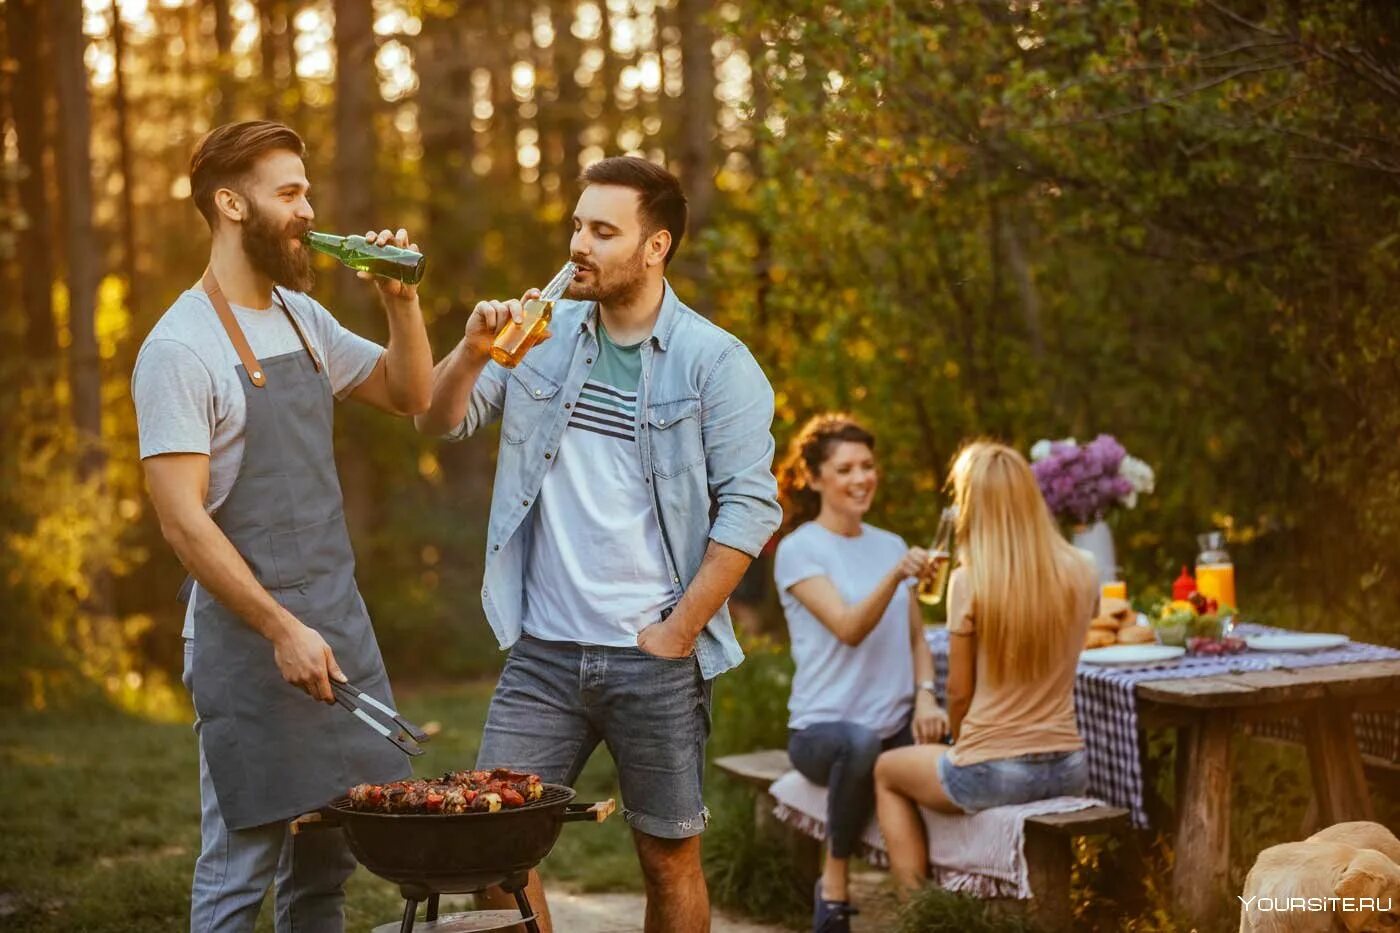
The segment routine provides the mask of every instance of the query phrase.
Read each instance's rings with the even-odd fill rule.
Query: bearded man
[[[490,706],[477,767],[511,766],[538,773],[548,782],[572,784],[600,741],[617,764],[625,817],[632,830],[647,894],[647,932],[698,933],[709,928],[709,907],[700,858],[700,836],[708,820],[701,789],[713,679],[743,660],[725,602],[782,517],[772,472],[774,395],[767,379],[744,343],[683,305],[664,277],[685,230],[687,209],[680,183],[666,169],[639,158],[616,157],[589,166],[575,211],[569,252],[579,271],[551,316],[555,337],[534,347],[509,371],[489,358],[490,344],[507,322],[524,320],[521,301],[482,301],[473,309],[460,344],[436,367],[431,408],[416,419],[419,430],[459,440],[499,417],[501,424],[482,596],[486,616],[508,658]]]
[[[331,681],[347,682],[389,706],[393,698],[366,608],[357,588],[332,447],[332,400],[352,399],[399,416],[421,413],[430,400],[432,357],[415,288],[376,278],[388,321],[388,349],[350,332],[308,294],[313,282],[310,251],[301,240],[313,222],[301,138],[285,125],[255,120],[219,126],[198,142],[189,169],[193,200],[212,231],[211,257],[201,282],[179,296],[144,339],[132,378],[143,467],[164,536],[191,575],[184,592],[185,683],[194,701],[200,765],[202,847],[195,863],[190,926],[199,933],[252,932],[268,887],[276,886],[276,930],[330,932],[343,930],[343,884],[356,865],[339,830],[291,836],[288,819],[328,803],[355,783],[395,780],[410,774],[405,755],[335,704]],[[366,234],[374,243],[410,246],[406,230]]]

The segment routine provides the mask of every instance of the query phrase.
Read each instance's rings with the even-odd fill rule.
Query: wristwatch
[[[927,680],[916,683],[916,689],[926,691],[936,699],[937,699],[936,684],[934,680]]]

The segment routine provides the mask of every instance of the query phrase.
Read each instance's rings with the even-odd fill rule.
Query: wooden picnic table
[[[1136,685],[1140,728],[1176,728],[1176,858],[1172,881],[1173,900],[1191,920],[1205,925],[1232,893],[1224,890],[1229,868],[1232,746],[1236,729],[1246,723],[1295,717],[1301,721],[1312,777],[1316,815],[1321,826],[1343,821],[1375,819],[1353,722],[1354,713],[1400,709],[1400,659],[1215,675],[1206,677],[1142,682]]]

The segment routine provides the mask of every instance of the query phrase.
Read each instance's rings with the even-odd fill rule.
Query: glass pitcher
[[[1195,575],[1197,591],[1202,595],[1215,600],[1222,609],[1226,607],[1237,608],[1233,561],[1225,547],[1224,533],[1216,531],[1198,535],[1199,554],[1197,558]]]

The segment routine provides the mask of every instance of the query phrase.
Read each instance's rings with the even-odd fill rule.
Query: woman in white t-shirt
[[[790,632],[796,669],[789,706],[789,755],[796,769],[810,780],[828,788],[827,859],[814,896],[814,933],[848,933],[851,912],[847,887],[847,859],[874,810],[874,767],[880,751],[905,745],[940,741],[948,730],[948,719],[933,695],[933,659],[924,637],[921,613],[910,592],[917,577],[934,569],[928,552],[910,547],[897,535],[864,523],[878,484],[873,435],[848,415],[831,413],[812,417],[795,437],[777,474],[788,532],[777,547],[774,573]]]

